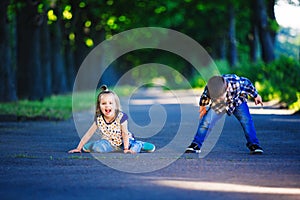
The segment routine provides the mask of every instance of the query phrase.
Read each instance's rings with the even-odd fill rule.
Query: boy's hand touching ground
[[[199,118],[201,119],[207,112],[206,107],[204,106],[200,106],[199,112],[200,114]]]

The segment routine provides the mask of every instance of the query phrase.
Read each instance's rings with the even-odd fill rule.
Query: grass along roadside
[[[0,103],[0,116],[2,116],[0,120],[6,116],[12,116],[18,119],[24,120],[31,119],[57,120],[65,120],[69,119],[72,115],[72,93],[64,95],[54,95],[46,98],[42,101],[37,101],[21,100],[14,102]],[[90,105],[90,97],[96,96],[99,92],[89,91],[85,92],[79,92],[75,94],[79,96],[77,96],[80,101],[80,105],[76,107],[77,111],[89,109],[93,105]],[[113,90],[120,96],[124,96],[128,95],[133,92],[133,87],[125,86],[121,86]]]
[[[20,100],[16,102],[0,103],[0,115],[5,116],[14,116],[20,118],[27,119],[31,119],[40,118],[52,120],[54,119],[59,120],[64,120],[70,118],[72,113],[72,95],[60,95],[56,96],[52,96],[44,99],[44,101],[38,101]]]

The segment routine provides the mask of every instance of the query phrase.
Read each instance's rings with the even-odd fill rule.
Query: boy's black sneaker
[[[197,146],[199,145],[195,143],[191,143],[189,147],[187,147],[185,153],[200,153],[201,151],[199,146]]]
[[[255,144],[253,145],[252,145],[249,147],[251,155],[252,154],[262,154],[263,153],[263,149],[259,146]]]

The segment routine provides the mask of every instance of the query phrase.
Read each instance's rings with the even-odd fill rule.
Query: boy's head
[[[226,91],[227,87],[227,84],[225,80],[222,76],[212,76],[208,81],[207,85],[210,97],[216,99],[222,97]]]

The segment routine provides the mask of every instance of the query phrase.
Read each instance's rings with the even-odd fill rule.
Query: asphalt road
[[[220,136],[217,137],[216,144],[202,157],[196,154],[183,154],[184,148],[191,140],[198,122],[197,103],[198,99],[182,91],[175,99],[174,94],[164,94],[160,92],[143,91],[133,96],[130,100],[122,98],[122,104],[125,110],[130,114],[129,129],[135,133],[140,140],[153,142],[157,147],[157,151],[150,154],[144,153],[133,155],[120,153],[100,154],[67,154],[68,150],[76,147],[82,133],[78,133],[82,123],[84,127],[88,127],[93,113],[89,111],[77,114],[77,121],[72,119],[58,122],[50,121],[0,122],[0,199],[129,199],[226,199],[300,199],[300,115],[289,115],[284,111],[271,108],[251,109],[260,142],[265,151],[263,155],[250,155],[245,145],[246,141],[238,121],[233,117],[227,117]]]

